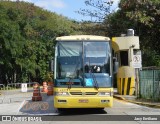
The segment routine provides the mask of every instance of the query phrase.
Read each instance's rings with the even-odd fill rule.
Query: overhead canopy
[[[115,52],[122,50],[127,50],[131,48],[132,47],[134,49],[139,49],[139,37],[137,36],[129,36],[125,37],[113,37],[112,40],[112,48],[113,48]]]
[[[115,52],[118,51],[119,51],[119,47],[117,43],[115,41],[116,39],[114,38],[116,37],[112,38],[112,48]]]

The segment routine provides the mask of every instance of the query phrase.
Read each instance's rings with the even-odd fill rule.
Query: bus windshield
[[[86,42],[80,41],[60,41],[57,43],[56,50],[56,69],[55,86],[60,87],[67,87],[69,83],[71,83],[71,87],[95,87],[96,84],[99,87],[110,87],[112,86],[111,79],[111,73],[110,71],[111,65],[110,61],[111,57],[111,51],[109,42],[99,41],[84,41]]]

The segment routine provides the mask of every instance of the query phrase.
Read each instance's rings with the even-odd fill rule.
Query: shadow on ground
[[[90,109],[86,108],[75,108],[73,109],[62,109],[58,111],[60,116],[67,115],[65,116],[70,115],[79,115],[94,114],[107,114],[107,112],[103,109],[89,108]]]
[[[24,101],[24,102],[20,108],[19,113],[19,114],[30,115],[57,115],[61,116],[66,115],[64,116],[71,115],[78,115],[95,114],[107,114],[107,112],[106,111],[102,109],[97,109],[99,108],[95,109],[96,108],[90,109],[79,108],[71,109],[62,109],[58,110],[54,108],[53,101],[53,96],[49,96],[45,93],[40,94],[42,95],[42,101],[36,101],[28,100]]]
[[[57,113],[57,111],[58,110],[54,109],[53,104],[53,96],[47,96],[47,94],[45,93],[40,94],[42,95],[42,101],[36,101],[28,100],[24,101],[24,102],[21,107],[19,111],[21,113],[19,114],[33,115],[31,114],[36,115],[48,115],[46,114],[51,115],[53,115]]]

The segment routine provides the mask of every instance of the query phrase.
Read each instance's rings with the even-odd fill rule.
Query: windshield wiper
[[[94,72],[93,74],[91,70],[90,72],[90,76],[91,75],[94,83],[94,87],[98,90],[99,89],[98,84],[96,79],[96,75],[95,77]]]
[[[69,80],[68,84],[69,82],[68,87],[68,89],[72,89],[71,88],[73,82],[70,81],[73,80],[75,76],[75,74],[79,65],[79,60],[78,58],[78,63],[76,65],[73,75],[70,75]]]
[[[96,88],[98,90],[99,89],[98,84],[96,78],[96,77],[92,71],[93,69],[90,68],[90,58],[89,61],[89,72],[93,80],[94,84],[94,88]]]
[[[73,78],[70,77],[69,80],[68,84],[69,82],[68,86],[68,89],[71,89],[72,82],[71,81]]]
[[[95,84],[95,88],[98,90],[99,89],[98,84],[96,79],[96,75],[95,77],[94,73],[92,73],[94,82]]]

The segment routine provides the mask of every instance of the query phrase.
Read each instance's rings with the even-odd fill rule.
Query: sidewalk
[[[160,102],[155,102],[147,100],[141,99],[137,99],[137,97],[136,96],[124,95],[120,95],[117,93],[117,89],[115,87],[114,89],[114,93],[113,97],[117,99],[127,101],[125,102],[130,102],[136,104],[145,106],[155,108],[160,108]]]

